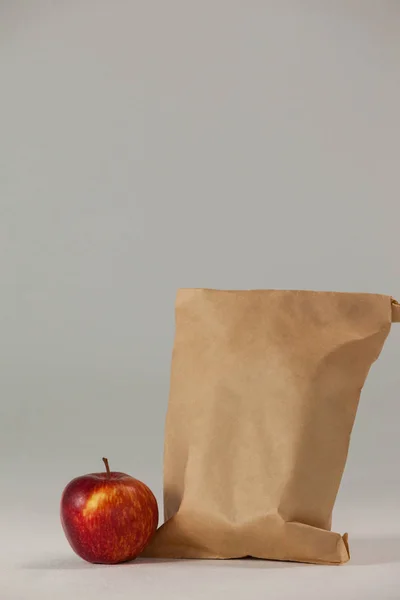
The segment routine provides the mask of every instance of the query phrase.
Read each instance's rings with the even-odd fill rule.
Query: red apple
[[[61,522],[68,541],[75,552],[82,558],[93,563],[113,564],[131,560],[139,555],[155,533],[158,521],[158,511],[157,502],[151,490],[142,482],[124,473],[110,471],[107,459],[103,459],[107,472],[89,474],[73,479],[66,487],[61,498]]]

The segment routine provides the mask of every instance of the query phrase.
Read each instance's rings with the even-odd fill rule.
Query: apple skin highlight
[[[150,489],[142,482],[124,473],[110,471],[105,460],[107,471],[103,473],[94,473],[75,478],[66,487],[61,498],[61,522],[68,541],[75,552],[86,561],[93,563],[116,564],[134,559],[141,553],[156,531],[158,520],[158,508],[156,499]]]

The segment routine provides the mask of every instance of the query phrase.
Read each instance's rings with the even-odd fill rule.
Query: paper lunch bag
[[[225,291],[202,289],[183,289],[178,292],[176,303],[176,333],[173,354],[169,403],[166,422],[164,460],[164,499],[165,521],[145,552],[146,556],[181,558],[217,558],[252,557],[329,564],[344,563],[350,558],[347,537],[331,531],[331,516],[346,460],[350,438],[361,390],[371,365],[379,355],[392,323],[400,320],[400,305],[389,296],[370,294],[275,290]]]

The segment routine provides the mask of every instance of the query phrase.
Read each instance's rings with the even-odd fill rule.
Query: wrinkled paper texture
[[[145,552],[146,556],[182,558],[217,558],[252,557],[329,564],[344,563],[350,558],[347,537],[331,531],[332,512],[346,460],[349,442],[361,390],[371,365],[378,357],[393,321],[400,319],[399,305],[387,295],[274,290],[230,291],[183,289],[178,292],[176,304],[176,333],[173,354],[169,405],[166,422],[164,464],[164,504],[166,520]]]

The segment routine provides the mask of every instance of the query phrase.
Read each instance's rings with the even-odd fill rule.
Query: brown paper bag
[[[331,531],[331,515],[345,464],[349,442],[361,390],[371,365],[378,357],[393,320],[400,321],[400,305],[385,295],[298,291],[228,291],[184,289],[178,292],[176,307],[176,333],[172,364],[170,396],[165,435],[164,486],[165,522],[146,551],[146,556],[184,558],[227,558],[251,556],[260,558],[331,564],[344,563],[350,558],[347,537]]]

